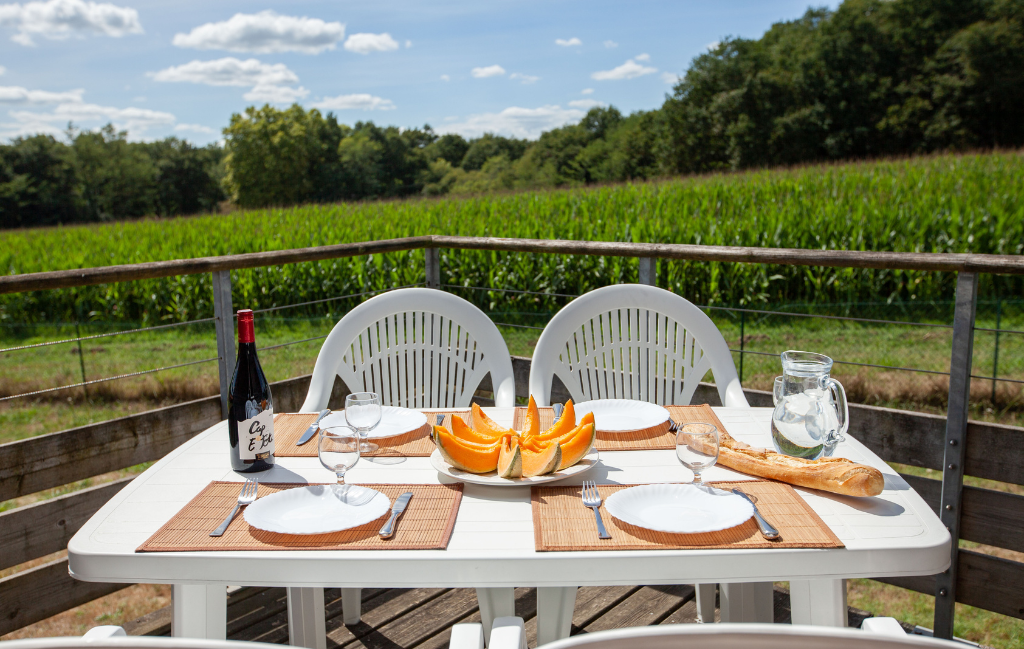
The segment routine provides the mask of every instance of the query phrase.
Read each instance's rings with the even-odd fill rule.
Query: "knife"
[[[754,512],[754,516],[761,533],[766,539],[773,540],[780,537],[780,533],[776,528],[766,521],[760,513],[753,499],[743,492],[736,488],[732,488],[732,492],[746,499],[752,505]]]
[[[331,409],[324,409],[319,414],[317,418],[302,435],[296,444],[296,446],[301,446],[307,442],[316,434],[319,429],[319,423],[324,417],[331,413]]]
[[[396,520],[402,514],[406,508],[413,495],[412,492],[405,492],[397,498],[392,508],[391,516],[387,522],[379,532],[379,536],[384,539],[392,537],[394,533]]]

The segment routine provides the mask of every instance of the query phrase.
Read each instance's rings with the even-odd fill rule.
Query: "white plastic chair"
[[[307,395],[299,412],[317,412],[327,407],[336,377],[340,377],[351,391],[371,391],[380,394],[383,404],[411,408],[449,408],[468,407],[481,380],[489,373],[496,407],[514,407],[515,385],[510,353],[500,332],[488,316],[468,301],[443,291],[423,288],[409,288],[387,292],[370,299],[348,312],[331,331],[318,354]],[[289,604],[301,610],[302,618],[312,620],[312,629],[324,629],[324,606],[322,589],[289,589]],[[361,588],[342,588],[343,619],[346,625],[358,623],[361,615]],[[481,609],[487,609],[487,591],[482,591]],[[490,618],[484,617],[485,627],[490,631]],[[303,591],[293,597],[294,590]]]
[[[728,346],[712,320],[692,303],[668,291],[647,285],[628,284],[603,287],[576,298],[555,315],[545,328],[534,351],[529,381],[530,391],[539,404],[548,405],[554,375],[558,376],[576,402],[594,399],[619,398],[639,400],[666,405],[689,404],[700,381],[708,370],[712,371],[723,404],[732,407],[748,407]]]
[[[795,625],[738,624],[701,625],[697,624],[668,624],[670,625],[625,628],[583,634],[542,645],[542,649],[677,649],[684,647],[691,649],[818,649],[825,647],[832,649],[952,649],[965,646],[957,642],[912,635],[878,632],[865,623],[864,630]],[[519,649],[522,637],[511,620],[518,620],[519,628],[523,625],[521,618],[500,618],[504,625],[499,634],[497,619],[487,649]],[[482,632],[472,624],[461,624],[453,626],[449,649],[482,649]]]
[[[127,636],[120,626],[102,626],[91,629],[81,637],[51,637],[3,641],[3,649],[280,649],[280,645],[258,642],[198,639],[177,637]]]
[[[556,375],[568,390],[575,403],[595,399],[632,399],[666,405],[689,405],[699,383],[708,371],[712,372],[722,403],[731,407],[748,407],[727,343],[712,320],[688,300],[663,289],[647,285],[623,284],[596,289],[577,298],[560,310],[545,327],[534,350],[529,380],[530,392],[540,405],[549,405],[553,379]],[[724,584],[728,597],[723,597],[723,621],[770,621],[772,584]],[[697,584],[698,609],[701,619],[714,620],[715,584]],[[571,589],[564,592],[567,598],[575,595]],[[761,606],[751,607],[752,600],[760,601]],[[562,608],[569,611],[569,602],[565,601]],[[747,615],[742,611],[760,612]]]
[[[467,407],[482,378],[490,372],[495,404],[500,407],[514,406],[515,387],[510,353],[498,329],[486,314],[469,302],[457,296],[434,289],[410,288],[392,291],[373,297],[346,314],[327,337],[317,358],[308,392],[300,412],[318,412],[327,406],[336,376],[340,377],[351,391],[372,391],[381,395],[383,404],[412,408]]]

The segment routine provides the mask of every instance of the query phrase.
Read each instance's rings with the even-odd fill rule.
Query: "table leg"
[[[480,588],[476,589],[485,642],[489,644],[493,621],[495,618],[515,616],[514,588],[509,587],[501,588]]]
[[[577,591],[577,586],[570,587],[538,587],[537,592],[537,646],[569,637],[570,633]]]
[[[773,582],[749,582],[743,583],[719,584],[720,621],[724,623],[774,623],[773,606]]]
[[[836,579],[806,580],[790,581],[791,616],[793,624],[839,627],[846,627],[848,618],[846,580]]]
[[[174,585],[172,589],[172,636],[216,640],[226,640],[226,612],[227,606],[226,587],[222,585],[186,585]]]
[[[287,602],[289,641],[289,645],[311,649],[326,649],[325,609],[323,588],[311,588],[287,587]]]
[[[361,617],[361,588],[341,588],[343,616],[343,623],[347,625],[359,624]]]
[[[695,597],[698,616],[698,620],[703,623],[715,623],[716,594],[716,584],[712,583],[710,584],[696,584],[695,587],[696,592]]]

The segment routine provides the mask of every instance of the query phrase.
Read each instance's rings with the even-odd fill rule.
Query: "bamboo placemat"
[[[632,431],[612,432],[602,432],[599,428],[595,447],[600,451],[659,450],[675,450],[675,433],[670,432],[668,422],[656,427]],[[694,422],[708,422],[717,426],[720,431],[726,430],[709,405],[704,404],[691,406],[666,406],[672,419],[678,424]],[[554,423],[553,409],[549,408],[540,408],[540,429],[545,430]],[[517,406],[513,421],[513,428],[520,431],[528,409]]]
[[[271,550],[388,550],[445,549],[450,538],[462,497],[462,484],[446,485],[426,485],[376,484],[361,485],[381,491],[393,502],[399,494],[410,491],[414,494],[406,510],[399,519],[393,536],[386,541],[377,534],[391,512],[368,524],[348,530],[322,535],[291,535],[268,532],[251,527],[239,512],[222,537],[210,537],[209,533],[219,525],[236,504],[241,483],[216,481],[211,483],[159,530],[138,548],[136,552],[232,551]],[[278,483],[258,485],[258,498],[278,491],[308,485]]]
[[[754,480],[708,483],[722,489],[741,488],[744,492],[756,496],[758,510],[781,532],[781,538],[775,541],[764,540],[753,518],[733,528],[712,533],[692,534],[675,534],[652,531],[627,524],[608,514],[603,503],[615,492],[635,485],[599,485],[602,519],[612,538],[604,540],[598,538],[594,513],[581,504],[581,486],[532,487],[532,504],[536,551],[646,550],[651,549],[695,549],[820,548],[842,548],[843,544],[790,485],[772,481]]]
[[[302,446],[297,446],[296,443],[303,433],[316,418],[316,413],[302,413],[298,414],[275,414],[275,457],[314,457],[318,456],[316,440],[312,439]],[[378,444],[380,450],[363,455],[367,457],[429,457],[435,448],[430,436],[437,414],[443,414],[436,411],[425,410],[428,422],[425,426],[400,436],[369,440]],[[451,431],[451,415],[458,415],[467,421],[470,415],[470,410],[446,412],[443,425]]]

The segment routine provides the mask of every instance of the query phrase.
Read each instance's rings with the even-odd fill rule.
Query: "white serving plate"
[[[390,406],[382,406],[381,422],[372,430],[368,432],[367,439],[386,438],[402,435],[418,429],[427,423],[427,417],[422,411]],[[321,421],[320,428],[327,428],[333,426],[348,425],[344,411],[330,413]]]
[[[276,533],[301,535],[330,533],[360,526],[380,518],[389,512],[391,504],[389,498],[381,492],[351,484],[352,489],[375,494],[364,504],[356,506],[344,503],[336,493],[337,485],[310,485],[277,492],[261,498],[245,508],[242,512],[247,523],[259,529]],[[367,500],[357,494],[351,494],[359,503]]]
[[[753,516],[753,508],[749,501],[733,493],[709,487],[690,484],[650,484],[633,487],[615,492],[605,502],[605,510],[617,519],[631,525],[657,531],[673,533],[701,533],[719,531],[739,525]]]
[[[454,468],[444,460],[439,450],[435,449],[430,456],[431,465],[439,472],[462,482],[485,485],[510,487],[525,486],[554,482],[585,472],[598,463],[599,453],[596,448],[592,448],[577,464],[554,473],[534,477],[512,478],[502,478],[498,476],[496,471],[483,474],[474,474]]]
[[[630,431],[651,428],[662,424],[668,420],[670,416],[669,412],[662,406],[645,402],[625,399],[602,399],[573,404],[578,423],[586,413],[593,412],[597,430],[601,432],[617,432]]]

